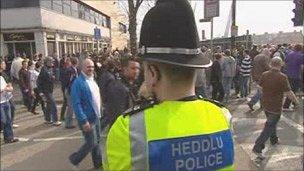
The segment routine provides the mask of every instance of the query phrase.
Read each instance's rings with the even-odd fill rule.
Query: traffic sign
[[[209,18],[218,17],[219,15],[219,0],[204,0],[204,18]]]
[[[101,30],[99,28],[95,27],[94,30],[94,38],[97,40],[101,39]]]

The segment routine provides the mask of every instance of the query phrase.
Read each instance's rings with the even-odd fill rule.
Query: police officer
[[[232,136],[230,130],[230,115],[228,110],[216,102],[199,98],[195,96],[195,69],[208,67],[211,65],[211,61],[201,53],[198,40],[198,35],[193,12],[189,3],[187,0],[158,0],[155,6],[148,12],[143,20],[140,41],[140,53],[143,60],[145,80],[146,87],[154,94],[156,102],[151,101],[148,105],[136,106],[118,118],[109,131],[105,145],[103,164],[105,170],[151,170],[160,171],[183,170],[215,170],[222,169],[233,170],[234,153]]]

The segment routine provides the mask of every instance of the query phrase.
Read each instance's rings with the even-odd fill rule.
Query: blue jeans
[[[270,138],[271,143],[275,143],[279,140],[278,139],[276,132],[277,124],[280,119],[281,114],[273,114],[265,111],[265,112],[267,119],[266,123],[265,124],[264,128],[262,132],[255,142],[253,149],[258,152],[262,152],[262,151],[265,147],[265,142]]]
[[[73,126],[73,115],[74,113],[71,101],[71,97],[70,94],[66,93],[68,92],[66,90],[65,94],[67,102],[67,109],[65,117],[65,127],[69,127]]]
[[[240,79],[241,83],[241,88],[240,86],[241,92],[241,97],[247,97],[249,93],[249,87],[248,83],[250,78],[250,76],[242,76],[242,74]]]
[[[44,93],[46,100],[46,109],[45,116],[44,116],[46,121],[51,122],[49,121],[56,122],[58,121],[57,110],[56,103],[52,93]]]
[[[100,140],[100,128],[99,119],[97,118],[95,124],[91,124],[92,128],[92,130],[88,132],[84,132],[82,129],[82,125],[79,124],[79,126],[82,131],[85,141],[85,142],[78,151],[72,154],[69,158],[71,162],[73,165],[77,165],[86,157],[89,152],[91,152],[92,160],[93,164],[95,168],[99,168],[102,164],[102,158],[100,146],[99,144]]]
[[[230,96],[230,91],[232,86],[233,78],[234,77],[223,77],[222,83],[223,85],[225,97],[224,95],[224,101],[227,102],[228,102],[228,100]]]
[[[9,102],[5,102],[0,104],[1,123],[2,125],[3,123],[3,133],[4,141],[6,141],[10,140],[14,138],[12,125],[11,114],[11,109],[10,104]]]
[[[260,101],[262,94],[262,92],[260,88],[258,88],[255,94],[251,99],[249,103],[249,104],[253,106],[259,101]]]
[[[32,105],[33,101],[29,91],[27,92],[25,92],[25,90],[21,88],[20,87],[21,91],[23,100],[23,104],[26,106],[28,111],[30,111],[32,109]]]

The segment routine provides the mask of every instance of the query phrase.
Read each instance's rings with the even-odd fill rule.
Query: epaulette
[[[223,104],[215,100],[201,97],[202,96],[198,96],[199,99],[210,102],[211,103],[212,103],[221,108],[225,108],[226,106]]]
[[[127,116],[131,116],[132,115],[140,112],[144,110],[152,107],[156,104],[158,103],[158,102],[154,100],[149,100],[151,101],[146,101],[138,105],[136,105],[128,109],[124,112],[123,113],[123,117]]]

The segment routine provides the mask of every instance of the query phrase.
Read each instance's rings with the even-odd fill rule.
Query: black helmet
[[[139,54],[144,60],[153,61],[182,66],[193,68],[200,68],[209,67],[212,63],[210,59],[205,55],[203,54],[199,45],[199,39],[193,12],[188,0],[158,0],[155,5],[146,15],[143,21],[141,30],[139,48]]]

